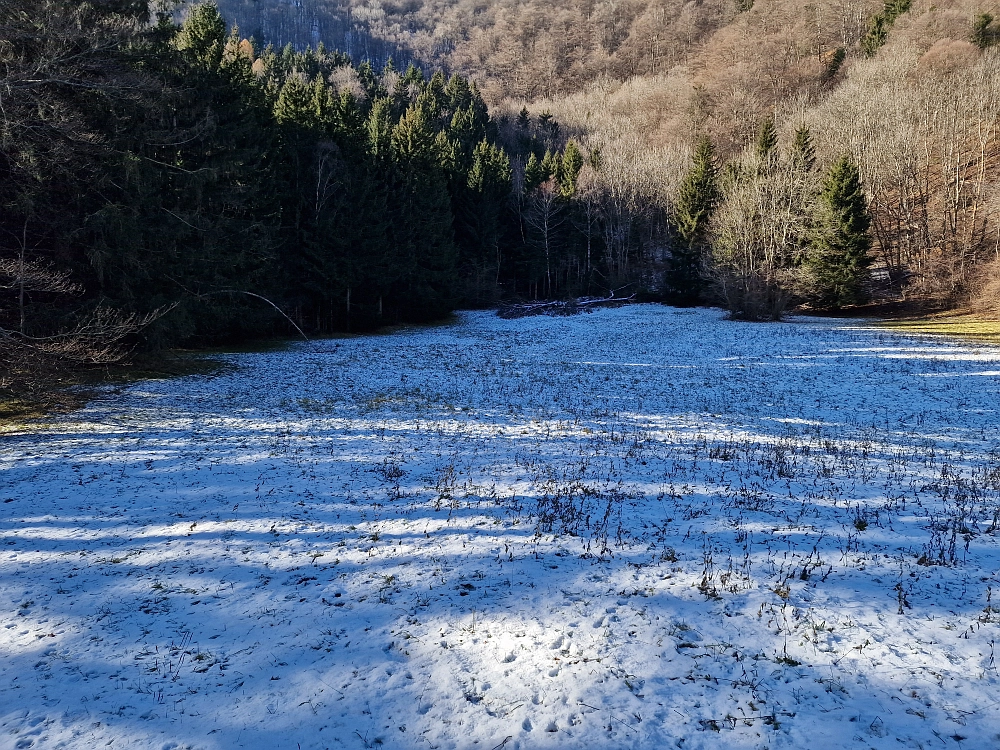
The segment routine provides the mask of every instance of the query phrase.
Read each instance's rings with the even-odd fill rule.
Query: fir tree
[[[568,200],[575,195],[577,188],[577,181],[584,162],[584,157],[575,141],[569,140],[563,153],[560,180],[560,190],[563,197]]]
[[[830,81],[839,73],[846,59],[847,54],[845,47],[837,47],[831,56],[827,64],[823,75],[824,81]]]
[[[195,7],[184,24],[177,38],[177,47],[190,57],[197,65],[211,71],[217,70],[221,63],[226,40],[226,25],[217,5],[213,1]]]
[[[391,139],[393,154],[400,177],[394,200],[399,204],[399,215],[392,228],[392,239],[396,246],[403,277],[393,294],[409,301],[411,316],[417,319],[433,319],[448,311],[454,303],[456,248],[454,243],[453,216],[445,169],[441,162],[441,146],[424,106],[415,104],[408,108],[400,121],[393,129]]]
[[[530,126],[530,115],[528,109],[523,106],[517,117],[516,122],[518,129],[522,131],[527,131]]]
[[[387,95],[387,93],[382,86],[374,72],[369,61],[366,60],[356,67],[356,72],[360,85],[363,88],[368,99],[373,101]],[[391,64],[391,58],[387,65]]]
[[[453,74],[444,89],[444,93],[448,109],[453,113],[468,107],[471,103],[472,99],[471,89],[467,80],[458,74]]]
[[[541,170],[544,178],[541,182],[546,182],[550,179],[554,178],[557,184],[562,182],[562,161],[558,154],[548,150],[545,153],[541,163]]]
[[[989,13],[977,14],[973,21],[972,41],[983,50],[993,45],[996,41],[997,34],[996,29],[991,26],[995,18]]]
[[[773,166],[777,144],[777,134],[773,118],[768,117],[761,125],[758,132],[755,144],[755,152],[763,167]]]
[[[534,153],[531,153],[525,166],[523,192],[526,195],[532,192],[552,176],[551,172],[546,170],[552,160],[547,161],[543,160],[541,162]]]
[[[806,258],[806,264],[812,278],[813,296],[820,304],[835,308],[864,301],[862,285],[871,261],[869,255],[871,244],[869,235],[870,219],[858,169],[848,157],[844,156],[834,163],[825,177],[813,220],[813,226]]]
[[[803,124],[796,130],[790,153],[790,161],[795,169],[805,172],[809,172],[814,169],[816,160],[815,153],[815,148],[812,143],[811,132],[807,125]]]
[[[897,18],[910,10],[913,0],[885,0],[883,11],[872,17],[868,31],[861,41],[862,50],[871,58],[887,41],[889,32]]]
[[[313,90],[302,78],[293,75],[287,78],[279,93],[274,109],[275,120],[282,125],[287,124],[304,128],[308,128],[315,125],[315,118],[313,110]]]
[[[460,270],[465,288],[466,302],[478,305],[494,301],[501,267],[501,246],[502,222],[511,188],[511,166],[509,158],[503,150],[484,140],[476,146],[465,187],[455,202],[456,237],[460,240]]]
[[[391,140],[395,157],[403,164],[419,162],[434,162],[434,146],[436,134],[432,128],[428,114],[424,107],[417,105],[408,108],[400,122],[393,128]]]
[[[392,124],[391,116],[392,104],[390,98],[384,97],[374,101],[369,113],[367,124],[367,136],[369,152],[378,164],[387,164],[391,156],[391,146]]]
[[[489,143],[484,140],[478,144],[474,152],[474,158],[473,165],[468,174],[468,186],[474,191],[481,194],[489,194],[496,200],[504,199],[509,192],[511,177],[511,168],[510,159],[502,149]]]
[[[700,301],[702,288],[702,263],[708,222],[717,200],[717,173],[714,161],[714,150],[710,140],[702,136],[697,145],[692,166],[680,185],[673,213],[672,222],[677,238],[672,251],[672,257],[667,276],[667,299],[674,304],[688,306],[696,304]]]

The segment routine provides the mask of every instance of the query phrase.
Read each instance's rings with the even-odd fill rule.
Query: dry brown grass
[[[973,300],[971,307],[976,314],[993,319],[1000,319],[1000,256],[983,269],[979,282],[979,289]]]
[[[951,312],[917,317],[878,321],[872,325],[904,333],[957,338],[987,344],[1000,345],[1000,315],[991,318],[978,313],[971,312],[957,313]]]

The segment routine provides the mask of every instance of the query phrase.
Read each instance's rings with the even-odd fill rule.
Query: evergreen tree
[[[567,144],[562,157],[560,180],[560,191],[564,199],[570,199],[575,195],[577,188],[577,181],[584,163],[584,156],[575,142],[570,140]]]
[[[367,129],[368,147],[371,154],[378,164],[387,164],[391,156],[392,121],[391,117],[392,103],[389,98],[383,97],[374,101],[367,120]]]
[[[867,56],[871,57],[887,42],[889,32],[897,18],[910,10],[913,0],[885,0],[883,10],[871,18],[869,29],[861,41],[862,49]]]
[[[773,118],[768,117],[761,125],[758,132],[755,144],[755,152],[762,166],[766,168],[773,166],[776,154],[777,140],[777,134]]]
[[[472,97],[471,88],[467,80],[458,74],[453,74],[449,80],[444,90],[447,107],[453,113],[466,108],[472,103]]]
[[[538,130],[546,147],[550,149],[554,147],[558,143],[560,136],[560,125],[554,118],[552,114],[546,111],[538,114]]]
[[[471,165],[474,150],[486,137],[486,128],[479,120],[473,106],[470,104],[455,111],[448,128],[448,136],[456,145],[458,153],[458,160],[465,172]]]
[[[526,195],[533,191],[551,177],[551,172],[546,171],[546,163],[539,160],[535,154],[531,153],[525,166],[523,192]]]
[[[517,117],[516,122],[518,129],[522,131],[527,131],[530,126],[530,115],[527,107],[522,107],[522,108]]]
[[[557,153],[547,150],[541,162],[541,171],[544,176],[543,183],[554,178],[557,184],[561,183],[563,178],[562,171],[562,160]]]
[[[794,168],[804,172],[809,172],[814,169],[816,160],[815,153],[815,148],[812,143],[811,132],[807,125],[803,124],[796,130],[790,153],[790,159],[791,163]]]
[[[992,25],[994,18],[990,13],[982,13],[976,15],[973,21],[972,42],[982,49],[986,49],[996,43],[997,31]]]
[[[450,310],[455,300],[455,267],[457,256],[454,240],[452,207],[439,142],[424,106],[415,104],[408,108],[400,121],[393,129],[391,137],[393,155],[400,177],[398,189],[392,199],[398,203],[399,211],[396,221],[391,228],[391,238],[396,247],[404,277],[393,293],[409,302],[411,316],[417,319],[433,319]]]
[[[714,162],[714,151],[711,141],[706,137],[702,137],[696,147],[692,166],[681,183],[673,212],[672,223],[677,237],[672,249],[672,256],[666,280],[667,299],[673,304],[684,306],[696,305],[701,300],[702,286],[702,269],[708,222],[718,197],[717,188],[717,172]]]
[[[365,60],[356,69],[356,73],[360,84],[369,100],[373,101],[387,95],[387,93],[375,74],[369,61]],[[391,63],[391,58],[387,66]]]
[[[511,177],[511,168],[510,159],[502,149],[484,140],[478,144],[475,150],[473,165],[468,174],[468,186],[474,191],[481,194],[490,194],[495,201],[502,201],[509,192]]]
[[[193,8],[177,39],[177,48],[184,52],[198,65],[208,70],[217,70],[221,63],[226,39],[226,24],[215,2],[208,2]]]
[[[474,150],[472,164],[467,176],[467,184],[455,202],[456,237],[459,241],[460,259],[460,271],[465,288],[466,302],[477,305],[494,301],[498,291],[497,287],[501,266],[501,248],[502,222],[511,188],[511,162],[504,151],[484,140]]]
[[[215,3],[193,6],[182,27],[164,10],[150,26],[144,0],[102,0],[98,3],[47,3],[36,19],[29,0],[17,0],[9,49],[0,50],[6,78],[22,96],[3,105],[7,128],[0,142],[0,233],[25,238],[25,248],[37,248],[29,262],[61,262],[86,288],[86,299],[48,316],[52,321],[98,304],[141,315],[162,306],[173,310],[145,334],[159,346],[279,333],[286,324],[252,295],[265,295],[304,328],[324,331],[351,326],[436,317],[452,309],[458,278],[456,239],[461,245],[462,273],[474,268],[482,280],[480,300],[492,300],[498,285],[504,214],[510,194],[510,160],[493,142],[494,129],[478,89],[460,76],[429,78],[411,65],[400,97],[390,96],[366,63],[356,69],[367,96],[333,90],[329,74],[351,60],[324,48],[257,51],[234,27],[229,33]],[[0,301],[0,328],[20,325],[18,302]],[[48,335],[35,309],[24,309],[25,335]],[[53,21],[65,38],[48,44],[46,21]],[[563,169],[555,154],[548,155],[545,169]],[[37,70],[49,71],[39,84]]]
[[[821,304],[835,308],[863,301],[863,285],[871,260],[869,254],[871,243],[869,235],[870,219],[858,169],[848,157],[844,156],[833,164],[826,176],[817,203],[806,261],[812,280],[812,296]]]
[[[839,73],[847,57],[846,49],[842,47],[838,47],[833,53],[828,62],[823,75],[824,81],[830,81]]]
[[[861,47],[866,56],[871,57],[886,43],[891,23],[884,14],[879,13],[871,19],[868,31],[861,41]]]

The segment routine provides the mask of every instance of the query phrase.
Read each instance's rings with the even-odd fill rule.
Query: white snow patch
[[[286,351],[230,355],[227,373],[111,388],[87,408],[1,437],[0,466],[0,748],[539,748],[992,747],[1000,744],[1000,675],[994,659],[1000,613],[996,530],[1000,519],[1000,381],[981,363],[1000,362],[1000,350],[943,343],[828,320],[755,325],[724,321],[718,312],[636,306],[575,317],[505,321],[487,313],[463,313],[453,325],[299,344]]]

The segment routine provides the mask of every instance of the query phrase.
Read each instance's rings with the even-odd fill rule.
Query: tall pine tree
[[[863,285],[871,260],[869,254],[871,243],[869,235],[870,219],[858,169],[848,156],[844,156],[834,163],[825,177],[820,195],[817,201],[809,247],[806,257],[806,265],[812,279],[812,295],[819,304],[835,308],[863,302]]]
[[[714,160],[714,148],[706,135],[700,139],[695,150],[693,164],[681,183],[673,212],[673,227],[676,235],[666,279],[666,297],[670,303],[681,306],[692,306],[700,303],[703,285],[702,270],[708,223],[718,198],[717,172]]]
[[[803,172],[809,172],[813,170],[816,161],[815,148],[812,143],[811,133],[807,125],[803,124],[796,131],[789,155],[791,164],[794,168]]]
[[[399,214],[391,230],[391,237],[396,245],[405,275],[400,288],[395,289],[396,296],[409,299],[410,317],[418,319],[433,319],[451,310],[455,300],[455,270],[457,251],[454,242],[453,217],[441,145],[434,131],[425,102],[419,101],[408,108],[391,135],[392,150],[399,176],[399,184],[393,200],[398,202]]]
[[[777,134],[773,118],[767,118],[761,125],[758,132],[755,144],[755,152],[761,163],[762,168],[766,169],[773,166],[776,158]]]

